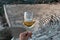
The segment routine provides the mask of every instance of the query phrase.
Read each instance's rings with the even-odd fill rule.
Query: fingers
[[[32,32],[29,31],[27,32],[20,33],[19,39],[22,40],[28,40],[28,38],[32,36]]]
[[[28,31],[28,32],[27,36],[30,37],[32,36],[32,32]]]
[[[33,32],[27,31],[29,32],[24,32],[20,34],[20,38],[21,36],[26,37],[31,37],[32,33]]]
[[[20,37],[23,36],[23,37],[27,36],[27,33],[29,32],[22,32],[24,33],[20,33]]]

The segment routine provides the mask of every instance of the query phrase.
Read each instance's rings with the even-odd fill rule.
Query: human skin
[[[28,38],[32,36],[32,32],[29,31],[27,32],[20,33],[19,38],[21,40],[28,40]]]

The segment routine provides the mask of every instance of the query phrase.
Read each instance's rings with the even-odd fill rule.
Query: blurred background
[[[3,5],[6,4],[50,4],[54,3],[55,4],[60,2],[60,0],[0,0],[0,18],[2,23],[4,27],[9,25],[6,23],[5,17],[4,19],[5,15],[4,17],[4,12]]]

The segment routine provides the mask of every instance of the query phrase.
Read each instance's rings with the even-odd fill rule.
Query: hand
[[[28,40],[28,38],[32,36],[32,32],[28,31],[29,32],[24,32],[20,34],[19,38],[21,39],[19,40]]]

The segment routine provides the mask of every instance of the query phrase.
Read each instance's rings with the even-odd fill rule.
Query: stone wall
[[[46,22],[46,21],[50,20],[52,14],[53,15],[56,17],[58,17],[56,16],[60,17],[60,4],[55,4],[57,5],[53,4],[52,5],[48,4],[37,4],[33,5],[27,4],[19,4],[17,5],[6,5],[5,7],[7,12],[6,12],[8,16],[10,24],[13,26],[17,26],[21,25],[19,26],[24,25],[22,23],[23,19],[23,15],[25,11],[30,11],[34,13],[34,17],[36,18],[39,17],[42,22]]]

